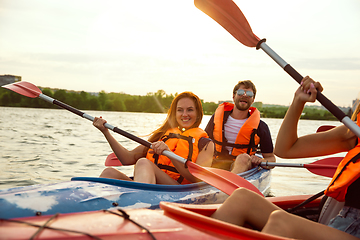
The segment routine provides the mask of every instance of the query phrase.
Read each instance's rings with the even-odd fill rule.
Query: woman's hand
[[[159,155],[161,155],[164,150],[170,151],[169,147],[162,141],[159,141],[155,142],[151,144],[152,148],[152,150],[150,150],[150,153],[155,153]]]
[[[301,86],[299,87],[295,93],[295,97],[299,100],[305,103],[306,102],[314,102],[316,101],[317,91],[323,92],[323,88],[319,82],[315,82],[313,79],[308,76],[306,76],[301,82]]]
[[[97,128],[103,133],[108,131],[108,130],[104,125],[107,121],[100,116],[100,118],[95,117],[93,121],[93,125]]]

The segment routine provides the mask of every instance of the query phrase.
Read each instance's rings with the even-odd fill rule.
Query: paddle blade
[[[120,160],[118,159],[114,153],[112,153],[108,155],[105,161],[105,166],[122,166],[122,164]]]
[[[241,43],[249,47],[255,47],[260,40],[253,32],[247,20],[241,11],[238,7],[233,1],[229,0],[195,0],[194,2],[195,6],[216,21]]]
[[[225,193],[229,195],[238,188],[243,187],[255,192],[263,196],[263,194],[253,184],[241,177],[235,174],[225,170],[213,168],[202,167],[188,160],[186,163],[191,174],[196,177],[213,186],[217,188]]]
[[[1,87],[6,88],[20,94],[31,98],[35,98],[39,96],[42,93],[40,89],[31,83],[23,81],[19,81],[21,82],[17,82],[10,84],[8,84]]]
[[[316,132],[322,132],[327,131],[335,127],[336,126],[330,125],[323,125],[319,127]]]
[[[337,167],[343,158],[344,157],[329,157],[331,158],[327,158],[316,161],[310,164],[304,164],[304,167],[306,167],[308,171],[318,175],[332,178],[336,171]]]
[[[333,166],[337,167],[341,161],[342,161],[343,157],[328,157],[330,158],[325,158],[320,160],[314,161],[316,162],[311,163],[311,165],[320,164],[324,165]]]
[[[322,176],[332,178],[335,173],[336,169],[337,168],[308,168],[306,169],[312,173]]]

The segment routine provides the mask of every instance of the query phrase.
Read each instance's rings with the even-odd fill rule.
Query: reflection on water
[[[93,126],[91,122],[65,110],[59,109],[41,109],[0,107],[0,188],[10,188],[10,187],[66,181],[75,176],[98,176],[104,167],[104,161],[111,150],[102,134]],[[293,168],[278,168],[272,169],[272,193],[276,196],[303,194],[313,194],[323,190],[331,179],[312,174],[305,169]],[[101,116],[114,126],[140,137],[145,138],[165,120],[166,114],[116,112],[86,111],[91,116]],[[320,125],[341,125],[339,122],[300,120],[299,125],[299,136],[315,132]],[[269,126],[274,143],[282,119],[263,119]],[[135,148],[138,144],[113,132],[114,137],[124,146],[129,149]],[[283,159],[277,158],[278,162],[310,163],[321,158],[298,159]],[[118,167],[127,174],[132,175],[133,168],[130,166]],[[205,116],[200,127],[204,128],[211,116]],[[345,154],[338,154],[339,157]]]

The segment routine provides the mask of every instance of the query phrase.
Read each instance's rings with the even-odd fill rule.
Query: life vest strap
[[[336,177],[331,183],[328,187],[327,189],[329,189],[341,175],[345,170],[347,166],[351,163],[355,163],[359,158],[360,160],[360,153],[358,153],[358,154],[354,156],[351,160],[347,162]]]
[[[230,147],[238,149],[247,149],[247,154],[250,154],[251,151],[253,151],[255,152],[257,148],[257,146],[255,143],[255,136],[257,133],[257,129],[253,129],[252,134],[251,132],[249,144],[238,144],[226,142],[221,142],[214,139],[213,138],[214,143],[215,143],[222,146],[222,149],[227,146]]]
[[[192,161],[193,147],[192,140],[193,142],[193,137],[189,136],[185,136],[180,134],[174,133],[170,133],[167,135],[163,136],[162,141],[165,142],[170,139],[173,138],[181,139],[187,141],[188,143],[189,150],[188,155],[186,160],[188,161]],[[161,169],[177,173],[179,173],[175,167],[164,165],[158,163],[159,155],[155,154],[154,155],[154,159],[155,159],[154,163]],[[180,174],[179,178],[177,180],[178,183],[181,184],[185,178]],[[186,162],[185,164],[185,168],[187,168]]]
[[[250,144],[238,144],[226,142],[222,142],[215,140],[213,140],[215,143],[223,146],[227,146],[237,148],[246,148],[250,147]]]
[[[169,133],[169,134],[163,137],[162,140],[162,141],[166,142],[168,139],[172,138],[176,138],[184,140],[188,142],[189,150],[188,157],[187,155],[187,160],[190,160],[191,162],[193,151],[193,147],[192,140],[193,142],[193,137],[189,136],[184,136],[180,134],[174,133]]]
[[[249,155],[251,150],[255,152],[256,151],[256,147],[257,147],[255,144],[255,136],[257,133],[257,129],[253,129],[252,134],[251,132],[250,138],[249,147],[247,151],[247,155],[248,153]]]
[[[157,164],[157,166],[161,169],[168,170],[166,171],[171,171],[177,173],[179,173],[177,169],[174,167],[166,165],[161,164]],[[178,177],[177,181],[180,185],[184,179],[184,177],[180,174],[179,179]]]
[[[166,171],[171,171],[177,173],[179,173],[177,169],[174,167],[168,165],[158,164],[156,165],[161,169],[168,170]]]

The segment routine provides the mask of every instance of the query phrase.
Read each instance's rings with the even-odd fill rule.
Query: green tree
[[[130,112],[138,112],[140,108],[139,107],[139,100],[138,100],[139,98],[135,96],[134,96],[131,98],[126,99],[124,103],[126,107],[126,110]]]
[[[1,93],[0,98],[0,106],[10,106],[11,101],[10,100],[10,96],[9,92],[7,92],[2,89],[0,89],[1,92],[0,93]]]
[[[54,94],[54,98],[59,101],[64,102],[66,101],[67,95],[66,91],[62,89],[58,90],[56,90]]]
[[[88,105],[89,97],[90,99],[90,94],[84,91],[82,91],[80,92],[79,107],[80,109],[89,110],[90,110]]]
[[[94,97],[93,97],[91,98],[90,98],[88,107],[90,108],[88,109],[95,110],[100,110],[100,104],[98,98]]]
[[[205,115],[210,115],[214,114],[215,111],[218,106],[219,105],[213,102],[203,102],[202,100],[203,110]]]
[[[97,110],[103,110],[104,105],[105,106],[107,99],[107,93],[106,95],[105,91],[101,90],[103,91],[99,92],[98,100],[99,102],[100,109]]]
[[[124,102],[120,99],[122,98],[116,98],[113,102],[113,110],[116,111],[126,111],[126,108]]]

